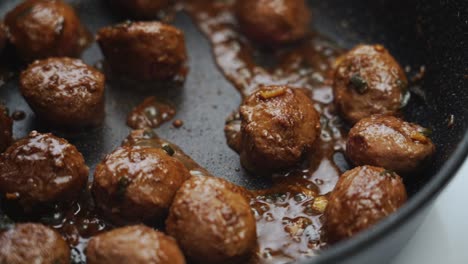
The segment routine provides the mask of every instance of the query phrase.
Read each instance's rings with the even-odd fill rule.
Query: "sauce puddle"
[[[334,187],[340,175],[349,167],[344,158],[344,150],[347,131],[334,108],[331,77],[334,61],[345,51],[319,33],[311,33],[309,37],[297,44],[280,49],[267,51],[261,50],[240,34],[233,10],[233,1],[194,0],[186,3],[184,7],[199,28],[211,43],[214,59],[227,80],[231,82],[244,99],[261,85],[287,85],[305,90],[313,101],[316,109],[321,115],[321,134],[315,145],[314,151],[306,156],[303,163],[287,171],[273,175],[273,188],[266,190],[256,190],[251,192],[251,205],[257,221],[258,249],[250,263],[286,263],[310,258],[327,246],[326,235],[321,231],[324,220],[322,215],[327,203],[327,195]],[[226,140],[229,146],[237,152],[240,147],[240,130],[241,122],[238,112],[234,112],[227,119],[225,129]]]
[[[140,104],[133,109],[127,118],[127,125],[131,128],[135,129],[152,128],[157,128],[165,122],[169,121],[175,116],[176,112],[175,108],[171,105],[157,100],[157,98],[153,96],[147,98]]]
[[[117,227],[105,219],[95,207],[91,192],[91,188],[92,184],[89,184],[77,201],[69,205],[55,206],[52,208],[46,208],[46,213],[30,215],[26,215],[19,211],[17,207],[4,204],[4,211],[0,210],[0,229],[7,228],[15,222],[37,222],[42,223],[57,230],[62,235],[69,245],[71,250],[71,264],[82,264],[86,263],[86,259],[85,250],[90,238],[102,232],[111,230]],[[186,154],[176,145],[158,137],[156,133],[151,129],[147,128],[132,131],[128,137],[122,142],[121,146],[136,146],[156,148],[161,148],[172,153],[172,156],[182,162],[189,171],[191,175],[199,177],[208,176],[215,177]],[[8,217],[12,217],[13,221]],[[161,228],[159,225],[155,227]]]
[[[315,146],[314,151],[306,156],[303,163],[292,169],[272,175],[274,184],[271,189],[250,191],[250,203],[257,221],[258,249],[249,263],[286,263],[312,257],[327,246],[326,237],[321,228],[324,222],[322,214],[327,203],[327,195],[334,187],[341,173],[348,167],[343,155],[346,134],[345,129],[333,106],[333,96],[329,74],[335,60],[344,51],[324,37],[314,33],[301,43],[280,50],[268,51],[259,50],[237,32],[236,20],[232,12],[232,1],[193,0],[183,6],[211,42],[215,59],[220,69],[228,80],[233,84],[243,97],[249,96],[260,84],[283,84],[305,89],[314,102],[314,106],[321,115],[321,135]],[[95,210],[88,187],[81,199],[65,210],[58,208],[37,220],[56,228],[66,238],[72,250],[72,263],[85,263],[84,250],[89,238],[114,226],[103,220]],[[170,149],[174,151],[173,157],[179,159],[189,170],[192,176],[212,176],[209,172],[194,161],[175,145],[156,136],[151,129],[135,130],[124,142],[124,145],[136,145]],[[156,99],[149,97],[128,116],[128,124],[133,128],[141,128],[156,127],[172,118],[176,111],[169,106],[160,104]],[[234,149],[239,149],[239,139],[240,121],[236,112],[227,121],[225,129],[229,146]]]

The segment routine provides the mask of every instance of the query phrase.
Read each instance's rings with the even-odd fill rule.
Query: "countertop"
[[[468,263],[468,159],[456,176],[441,194],[425,220],[413,238],[408,243],[408,244],[391,264],[416,264],[420,263],[429,264],[463,264]]]

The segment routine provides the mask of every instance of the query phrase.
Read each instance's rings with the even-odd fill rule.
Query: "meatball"
[[[85,186],[87,182],[89,170],[85,163],[82,155],[76,148],[64,139],[56,137],[51,134],[43,134],[33,131],[26,138],[19,140],[9,147],[0,157],[0,192],[5,196],[8,201],[16,202],[20,205],[27,211],[31,211],[34,207],[51,203],[64,203],[75,200]]]
[[[311,17],[310,11],[306,4],[305,0],[259,0],[255,1],[249,0],[237,0],[235,8],[237,19],[240,25],[240,29],[250,38],[255,41],[264,45],[271,46],[275,46],[295,42],[303,38],[308,34]]]
[[[398,118],[391,116],[374,115],[363,119],[356,124],[350,131],[347,143],[346,154],[348,158],[357,166],[368,165],[383,167],[403,175],[415,172],[422,168],[435,152],[435,147],[428,135],[429,130],[422,127],[416,124],[406,122]]]
[[[189,172],[182,163],[169,155],[165,150],[157,148],[135,147],[128,146],[119,148],[105,158],[97,167],[94,176],[94,182],[92,190],[96,203],[97,207],[103,211],[107,216],[117,224],[133,222],[152,222],[165,217],[176,192],[180,187],[184,181],[190,177]]]
[[[399,64],[383,46],[379,45],[359,45],[337,60],[334,75],[333,89],[335,98],[335,103],[343,118],[353,124],[364,118],[374,114],[387,114],[394,115],[398,114],[401,107],[402,101],[407,88],[408,82],[404,72]]]
[[[112,71],[130,78],[140,80],[156,80],[172,78],[183,71],[187,57],[184,36],[183,32],[172,26],[157,22],[129,22],[110,27],[106,27],[100,30],[97,35],[97,40],[106,60]]]
[[[80,59],[64,58],[51,58],[43,60],[36,61],[29,66],[26,70],[22,72],[20,79],[20,89],[22,94],[30,106],[41,119],[58,126],[71,127],[96,126],[102,122],[104,115],[104,99],[105,79],[104,75],[97,70],[85,64]]]
[[[263,86],[247,98],[240,107],[241,123],[241,147],[240,156],[242,165],[249,170],[259,172],[268,172],[291,167],[300,161],[304,153],[311,149],[319,133],[320,127],[319,115],[316,111],[310,98],[305,95],[300,89],[295,89],[285,86]]]
[[[54,230],[41,224],[29,223],[18,224],[12,229],[2,232],[0,231],[0,263],[5,264],[20,264],[29,263],[52,264],[66,264],[70,263],[70,250],[67,244],[60,234]]]
[[[11,118],[9,117],[7,109],[2,105],[0,103],[0,153],[2,153],[12,142],[12,127],[13,123]]]
[[[401,178],[396,173],[377,167],[366,166],[362,167],[358,167],[343,174],[340,178],[335,188],[330,194],[328,205],[325,211],[325,229],[330,242],[337,242],[348,238],[368,228],[394,212],[406,202],[407,196],[405,188]]]
[[[158,17],[158,13],[166,8],[172,4],[173,0],[112,0],[107,2],[111,4],[124,15],[132,18],[139,19],[153,19]]]
[[[54,56],[69,56],[74,57],[79,56],[82,51],[87,45],[89,34],[84,28],[72,7],[60,0],[27,0],[18,5],[5,16],[5,23],[10,34],[10,41],[16,48],[18,54],[24,61],[32,61],[36,59],[41,59]]]
[[[166,231],[175,238],[188,258],[197,263],[239,263],[255,249],[256,243],[256,222],[243,190],[239,187],[222,179],[211,177],[193,177],[186,181],[177,193],[170,210],[169,216],[166,222]]]
[[[141,225],[136,225],[116,229],[96,236],[90,240],[86,250],[87,260],[87,264],[124,264],[128,263],[137,264],[184,264],[185,262],[183,255],[174,239],[166,235],[151,228]]]

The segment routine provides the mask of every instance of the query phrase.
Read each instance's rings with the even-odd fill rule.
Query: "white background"
[[[408,244],[391,264],[468,264],[468,159],[456,176],[439,197],[434,206],[414,237],[410,240]]]

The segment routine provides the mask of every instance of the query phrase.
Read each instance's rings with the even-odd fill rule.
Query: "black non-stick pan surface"
[[[375,228],[329,250],[311,261],[319,263],[384,263],[400,250],[422,220],[429,205],[455,172],[465,158],[468,147],[467,129],[468,101],[468,2],[464,0],[423,0],[405,1],[401,0],[355,1],[334,0],[320,1],[309,1],[314,15],[313,28],[334,40],[342,47],[349,48],[358,43],[380,43],[385,45],[403,66],[411,66],[413,72],[425,65],[426,73],[422,83],[414,89],[410,103],[405,110],[405,118],[433,129],[433,139],[437,146],[436,158],[423,176],[407,179],[406,183],[411,199],[405,207]],[[9,107],[10,111],[21,110],[26,113],[26,119],[14,123],[14,136],[20,139],[30,131],[51,132],[72,142],[83,154],[92,171],[97,163],[120,144],[130,130],[125,124],[127,114],[147,96],[153,95],[169,99],[177,108],[177,119],[184,120],[184,127],[176,129],[168,122],[156,130],[159,135],[177,144],[191,157],[215,175],[250,188],[259,188],[267,186],[268,182],[248,176],[240,166],[238,155],[227,147],[223,130],[225,119],[240,104],[240,95],[217,69],[212,56],[209,44],[186,14],[178,12],[174,24],[184,31],[189,54],[190,71],[184,84],[180,87],[163,83],[159,89],[140,89],[136,84],[108,81],[106,96],[106,117],[102,127],[76,132],[68,132],[48,127],[37,119],[18,91],[18,80],[16,76],[0,88],[0,99]],[[101,27],[119,22],[123,19],[114,15],[103,1],[92,0],[69,1],[76,9],[87,28],[94,33]],[[104,57],[94,42],[82,55],[83,60],[90,65],[99,65]],[[21,1],[17,0],[0,0],[0,18]],[[451,118],[454,122],[448,125]]]

